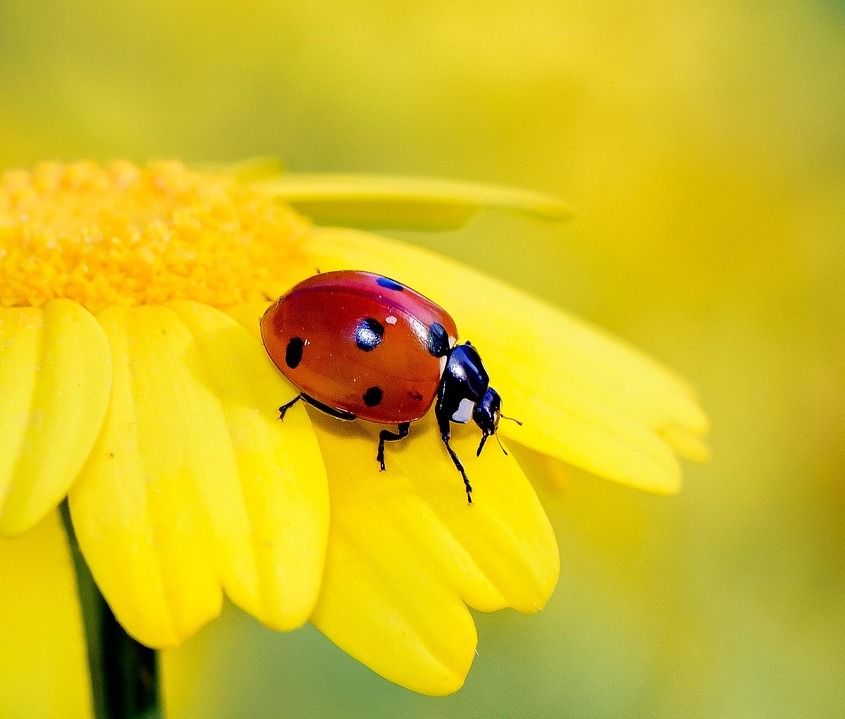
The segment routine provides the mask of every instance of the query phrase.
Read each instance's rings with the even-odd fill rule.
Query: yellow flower
[[[440,256],[361,232],[313,226],[278,198],[282,197],[328,216],[360,209],[360,217],[423,217],[423,223],[457,223],[481,205],[514,206],[548,216],[561,212],[547,197],[429,183],[255,178],[248,166],[238,173],[194,172],[177,163],[95,165],[46,165],[0,176],[0,486],[0,535],[22,539],[0,541],[0,567],[32,567],[48,546],[56,559],[44,576],[68,596],[69,558],[55,510],[66,495],[78,542],[100,590],[127,632],[152,648],[175,646],[219,613],[224,596],[269,626],[288,631],[310,620],[344,650],[389,679],[421,693],[444,694],[460,688],[473,658],[477,636],[469,607],[489,611],[509,606],[528,613],[542,609],[558,577],[558,550],[544,510],[514,457],[489,450],[476,460],[477,432],[457,428],[454,443],[476,487],[474,506],[465,504],[462,485],[429,418],[414,424],[410,440],[390,447],[388,472],[379,473],[373,454],[378,429],[363,423],[343,424],[297,406],[280,424],[275,409],[296,393],[270,363],[258,338],[258,319],[271,298],[318,269],[370,269],[401,279],[447,308],[480,351],[509,411],[525,423],[500,427],[505,439],[608,478],[655,492],[677,492],[681,475],[676,454],[703,460],[706,420],[686,384],[638,352],[522,292]],[[34,622],[0,618],[10,632],[21,637]],[[63,622],[70,642],[80,636],[78,616]],[[69,650],[82,672],[79,649]]]

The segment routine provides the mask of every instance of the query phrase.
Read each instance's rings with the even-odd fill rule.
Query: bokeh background
[[[563,568],[559,588],[544,613],[479,615],[479,654],[463,691],[443,700],[417,696],[381,680],[310,629],[283,636],[267,631],[233,609],[166,660],[167,700],[172,718],[258,717],[832,717],[845,715],[845,135],[845,3],[820,0],[627,1],[507,0],[420,3],[312,1],[150,2],[0,0],[0,166],[26,165],[41,159],[176,157],[197,162],[276,154],[293,170],[416,174],[506,183],[560,194],[576,208],[576,220],[557,226],[490,212],[458,232],[403,235],[540,294],[641,346],[693,380],[713,421],[711,464],[688,468],[686,487],[678,498],[652,497],[525,457],[536,472],[556,478],[537,482],[558,533]]]

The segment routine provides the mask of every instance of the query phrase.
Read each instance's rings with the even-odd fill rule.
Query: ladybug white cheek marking
[[[466,424],[471,420],[474,408],[475,408],[475,403],[465,397],[461,401],[457,410],[453,414],[451,420],[457,423]]]

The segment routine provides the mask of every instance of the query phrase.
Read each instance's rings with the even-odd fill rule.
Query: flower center
[[[157,163],[142,168],[123,162],[105,166],[89,163],[40,165],[29,171],[10,171],[0,174],[0,306],[38,306],[55,297],[71,298],[95,311],[112,304],[160,303],[176,299],[191,299],[222,307],[264,298],[266,294],[275,294],[296,252],[296,241],[308,228],[308,223],[290,209],[224,175],[193,172],[177,162]]]

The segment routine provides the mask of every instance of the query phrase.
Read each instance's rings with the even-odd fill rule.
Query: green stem
[[[156,653],[130,637],[118,622],[97,587],[81,552],[73,528],[66,500],[61,506],[61,514],[68,538],[76,572],[79,597],[84,623],[95,715],[96,719],[160,719],[163,715],[160,702]]]

